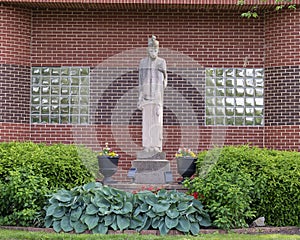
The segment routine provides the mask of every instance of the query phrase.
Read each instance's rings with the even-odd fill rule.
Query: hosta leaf
[[[109,226],[115,221],[116,217],[116,215],[106,215],[104,218],[104,220],[105,226]]]
[[[170,209],[166,211],[167,216],[171,218],[177,218],[179,216],[179,212],[175,209]]]
[[[165,218],[165,223],[166,227],[170,229],[175,228],[178,224],[178,218],[175,218],[173,219],[167,216]]]
[[[152,193],[153,194],[149,194],[145,199],[145,202],[150,205],[153,206],[156,204],[157,204],[158,200],[156,195]]]
[[[95,197],[91,199],[91,201],[95,206],[100,207],[109,207],[111,205],[110,201],[105,198],[104,196],[96,195]]]
[[[76,233],[82,233],[87,230],[87,225],[86,225],[82,223],[80,222],[82,221],[77,221],[72,223],[74,229]]]
[[[71,201],[73,197],[70,191],[65,190],[61,190],[57,192],[54,196],[58,201],[63,202],[69,202]]]
[[[184,210],[184,214],[189,214],[193,213],[197,211],[193,206],[189,206],[185,212]]]
[[[203,219],[198,223],[202,226],[207,227],[211,226],[211,221],[209,217],[210,216],[203,216]]]
[[[133,217],[135,218],[131,218],[130,223],[130,224],[129,228],[132,229],[136,229],[142,225],[142,221],[137,218]]]
[[[62,229],[61,226],[60,221],[58,220],[53,222],[53,227],[54,231],[59,233],[59,231],[60,233]]]
[[[79,220],[80,217],[82,213],[82,207],[77,207],[77,208],[72,210],[70,216],[72,221],[76,221]]]
[[[176,228],[178,231],[185,232],[189,232],[190,230],[190,226],[191,226],[189,221],[183,217],[180,217],[179,220],[178,224]]]
[[[44,224],[46,228],[52,227],[51,226],[53,222],[53,219],[50,217],[46,217],[45,220],[45,224]]]
[[[93,215],[97,213],[98,212],[98,208],[93,204],[88,204],[88,206],[86,208],[86,214],[91,215]]]
[[[199,200],[193,199],[193,206],[199,210],[203,210],[203,206],[201,202]]]
[[[95,233],[102,234],[106,234],[108,231],[108,227],[103,224],[105,223],[99,223],[92,231],[95,235]]]
[[[54,213],[56,209],[57,207],[58,209],[58,204],[53,204],[49,206],[46,211],[46,216],[52,216]]]
[[[143,203],[140,207],[140,211],[143,212],[147,212],[150,208],[151,210],[151,206],[146,203]]]
[[[163,221],[163,218],[159,217],[156,217],[152,219],[152,227],[155,229],[157,229],[162,221]]]
[[[129,227],[130,223],[130,219],[126,217],[124,217],[121,215],[117,215],[117,224],[118,228],[122,231],[127,228]]]
[[[87,215],[84,220],[87,225],[89,230],[90,230],[97,226],[99,220],[99,216],[95,215]]]
[[[147,213],[146,211],[147,216],[151,218],[153,218],[157,215],[150,209]]]
[[[125,202],[123,210],[123,214],[127,214],[131,212],[132,212],[133,208],[133,206],[131,202]]]
[[[198,235],[200,230],[199,224],[197,223],[191,223],[191,225],[190,232],[194,235]]]
[[[61,227],[64,232],[69,232],[73,230],[73,228],[70,223],[70,217],[68,216],[64,216],[61,221]]]
[[[154,204],[152,209],[153,209],[154,212],[158,213],[165,212],[170,208],[170,204],[168,203],[157,203],[159,204]]]
[[[54,212],[53,215],[55,218],[61,218],[65,213],[65,207],[57,207]]]
[[[159,226],[159,230],[161,235],[166,235],[169,231],[170,230],[166,225],[164,222],[163,220]]]
[[[190,205],[184,202],[180,202],[182,203],[179,203],[177,209],[179,210],[177,211],[183,212],[181,211],[186,211],[188,208],[189,206]]]

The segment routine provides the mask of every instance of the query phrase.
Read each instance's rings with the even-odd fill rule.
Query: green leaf
[[[202,226],[207,227],[211,226],[211,222],[209,217],[207,216],[203,216],[203,219],[198,223]]]
[[[59,233],[59,231],[60,233],[62,229],[61,226],[60,221],[58,220],[57,220],[53,222],[53,227],[54,231]]]
[[[158,213],[165,212],[170,208],[170,204],[168,203],[157,203],[159,204],[154,204],[152,209],[153,209],[154,212]]]
[[[191,226],[189,221],[183,217],[180,217],[179,220],[179,222],[176,228],[178,231],[185,232],[189,232],[190,230],[190,226]]]
[[[175,209],[170,209],[166,211],[167,216],[171,218],[177,218],[179,216],[179,212]]]
[[[58,207],[60,206],[56,207],[54,212],[53,215],[55,218],[61,218],[65,213],[65,207]]]
[[[53,222],[53,219],[50,217],[46,217],[45,220],[45,224],[44,224],[46,228],[52,227],[51,226]]]
[[[117,215],[117,224],[118,228],[122,231],[127,228],[129,227],[130,223],[130,219],[126,217],[124,217],[121,215]]]
[[[152,219],[152,226],[155,230],[156,229],[160,226],[160,224],[163,220],[164,219],[160,217],[156,217]]]
[[[78,208],[72,210],[70,216],[70,217],[72,221],[76,221],[79,220],[80,217],[82,213],[82,207],[78,206],[80,207],[76,207]]]
[[[49,206],[46,211],[46,216],[50,216],[54,214],[55,211],[58,206],[57,204],[53,204]]]
[[[179,203],[177,208],[178,210],[178,211],[182,212],[187,210],[189,206],[190,205],[185,202],[180,202],[182,203]]]
[[[97,233],[100,234],[107,234],[108,230],[108,226],[105,226],[104,223],[100,223],[91,231],[95,234]]]
[[[72,222],[73,227],[76,233],[82,233],[87,230],[87,226],[84,224],[80,222],[82,221],[75,221],[77,222]]]
[[[89,230],[90,230],[96,227],[98,223],[99,219],[99,216],[95,215],[87,215],[84,220],[84,221],[87,225]]]
[[[200,227],[198,223],[196,221],[195,223],[191,223],[191,225],[190,232],[194,235],[198,235],[200,230]]]
[[[54,195],[55,198],[61,202],[69,202],[71,201],[73,197],[71,193],[70,192],[70,191],[65,190],[61,190],[57,192],[58,193]]]
[[[64,216],[61,221],[61,227],[64,232],[69,232],[73,230],[73,228],[70,223],[70,217],[68,216]]]
[[[170,229],[175,228],[178,224],[178,218],[171,218],[167,216],[165,218],[165,223],[166,227]]]
[[[106,215],[104,218],[105,226],[109,226],[115,221],[116,217],[116,215]]]
[[[159,226],[159,230],[161,235],[167,235],[167,234],[169,231],[170,230],[166,225],[164,221],[163,220]]]
[[[93,204],[88,204],[86,208],[86,214],[91,215],[93,215],[97,213],[98,212],[98,208]]]

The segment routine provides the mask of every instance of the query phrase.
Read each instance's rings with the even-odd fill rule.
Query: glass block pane
[[[236,69],[236,77],[244,77],[245,75],[245,69]]]
[[[34,123],[40,123],[40,116],[38,115],[32,115],[31,118],[31,122]]]
[[[254,88],[246,88],[245,90],[246,96],[254,96]]]
[[[216,98],[216,106],[225,106],[225,103],[224,98],[220,97],[222,98],[218,97],[220,98]]]
[[[206,86],[215,86],[216,85],[215,80],[216,79],[212,78],[208,77],[210,78],[206,78]]]
[[[79,104],[79,97],[77,96],[72,96],[71,99],[71,103],[72,105],[76,105]]]
[[[75,124],[80,123],[80,117],[75,115],[76,116],[72,115],[71,114],[70,121],[71,119],[71,123]],[[84,121],[83,123],[85,123]]]
[[[39,96],[40,92],[40,87],[32,87],[32,93],[33,95],[37,95],[38,94]]]
[[[60,91],[60,89],[57,85],[57,87],[52,86],[51,89],[51,94],[54,95],[59,95]]]
[[[225,102],[225,106],[227,107],[230,106],[234,106],[235,104],[235,99],[233,98],[226,98]]]
[[[216,117],[215,120],[215,124],[218,125],[224,125],[225,123],[225,118],[223,117]]]
[[[243,97],[245,93],[245,92],[244,88],[236,88],[236,96],[239,97]]]
[[[70,75],[75,76],[79,76],[80,74],[80,68],[77,68],[73,67],[75,68],[71,68],[70,73]]]
[[[216,107],[215,111],[217,112],[215,112],[216,116],[225,116],[225,108],[221,107]]]
[[[61,115],[60,118],[60,123],[64,124],[68,124],[69,122],[69,116],[67,115]]]
[[[79,114],[79,108],[80,107],[75,106],[71,107],[71,114]]]
[[[255,69],[255,78],[263,78],[264,74],[264,70],[262,69]]]
[[[244,108],[238,107],[236,108],[235,109],[235,115],[238,116],[244,116]]]
[[[31,103],[34,104],[40,104],[40,97],[38,96],[33,96],[32,99]]]
[[[42,88],[42,94],[44,95],[48,94],[46,95],[50,94],[50,87],[49,86],[45,86],[43,87]]]
[[[80,114],[88,114],[88,106],[80,106]]]
[[[68,114],[69,112],[69,106],[61,106],[60,109],[62,114]]]
[[[245,86],[244,79],[242,78],[237,78],[236,81],[236,87],[244,87]]]
[[[84,86],[88,86],[89,84],[89,78],[87,77],[81,77],[80,80],[80,85]]]
[[[50,110],[50,107],[48,106],[43,106],[41,110],[41,113],[44,114],[49,114]]]
[[[206,88],[206,96],[214,96],[215,93],[215,89],[213,88]]]
[[[80,71],[80,75],[83,76],[88,76],[89,74],[89,68],[81,68]]]
[[[216,77],[223,77],[223,73],[224,73],[223,69],[216,69],[215,71]]]
[[[59,104],[59,99],[61,99],[57,96],[52,96],[51,99],[51,104],[54,105],[52,104],[57,105]]]
[[[61,97],[61,99],[60,103],[63,104],[69,104],[69,98],[67,97]]]
[[[214,125],[214,118],[210,117],[207,117],[206,120],[206,125]]]
[[[80,90],[80,94],[83,95],[88,95],[89,93],[89,88],[87,87],[81,87]]]
[[[234,112],[235,112],[234,108],[230,108],[226,107],[225,112],[226,110],[226,116],[234,116]]]
[[[50,77],[42,77],[42,85],[50,85]]]
[[[252,98],[246,98],[245,101],[245,105],[248,106],[254,106],[254,99]]]
[[[51,108],[51,113],[54,114],[59,114],[59,106],[57,105],[52,105]]]
[[[255,118],[255,125],[263,125],[263,118]]]
[[[55,124],[59,123],[59,116],[57,115],[52,115],[51,117],[51,121],[50,119],[51,123]]]
[[[245,125],[254,125],[254,118],[252,117],[246,117],[245,120]]]
[[[80,123],[83,124],[87,124],[88,122],[88,116],[80,116]]]
[[[70,73],[70,69],[68,67],[65,67],[61,68],[61,75],[66,76],[68,76]]]
[[[264,86],[264,80],[262,79],[256,79],[255,82],[255,86],[258,87],[263,88]]]
[[[215,106],[215,98],[206,98],[206,105],[209,106]]]
[[[41,98],[41,102],[43,105],[48,104],[49,104],[49,97],[45,97],[45,96]]]
[[[42,75],[50,75],[51,71],[51,68],[47,67],[43,67],[42,70]]]
[[[257,116],[263,116],[263,108],[261,108],[255,107],[254,111],[254,115]]]
[[[32,77],[32,83],[33,85],[37,85],[41,83],[41,78],[36,76]]]
[[[244,117],[236,117],[235,120],[235,124],[238,125],[244,125]]]
[[[55,75],[59,76],[60,74],[60,68],[52,68],[51,71],[51,75]]]
[[[232,77],[236,74],[233,73],[235,72],[234,69],[230,68],[232,69],[225,69],[225,76],[228,77]]]
[[[38,105],[32,105],[31,108],[31,113],[34,114],[40,114],[40,106]]]
[[[264,96],[264,92],[263,89],[259,88],[256,88],[255,91],[255,96],[258,97],[263,97]]]
[[[79,93],[79,88],[77,87],[72,87],[71,90],[71,94],[74,95],[78,95]]]
[[[219,86],[224,87],[225,85],[225,80],[222,78],[216,78],[216,86]]]
[[[209,116],[214,116],[215,114],[214,107],[206,107],[206,115]]]
[[[69,95],[70,88],[68,87],[62,87],[61,90],[61,94],[64,95]]]
[[[225,119],[225,125],[234,125],[235,123],[234,118],[232,117],[228,117],[226,118]]]
[[[255,98],[255,106],[263,106],[264,104],[263,98]]]
[[[235,95],[235,89],[233,88],[226,88],[226,96],[234,97]]]
[[[61,80],[61,85],[68,85],[66,86],[70,85],[71,79],[70,81],[69,77],[62,77]]]
[[[49,115],[41,115],[41,122],[44,123],[49,123]]]
[[[214,75],[214,69],[206,69],[206,73],[205,73],[207,77],[213,77]]]
[[[88,104],[89,100],[89,97],[85,96],[81,96],[80,99],[80,104],[85,104],[83,105]]]
[[[254,77],[254,70],[252,69],[246,69],[246,77]]]
[[[51,77],[51,85],[59,85],[60,82],[60,78],[58,77]]]
[[[247,78],[246,81],[246,86],[249,87],[254,87],[254,79],[251,78]]]
[[[245,98],[236,98],[235,100],[236,104],[234,105],[239,106],[245,106],[244,99]]]
[[[80,82],[79,77],[72,77],[71,80],[71,84],[74,85],[79,86]]]
[[[248,116],[253,116],[254,114],[254,108],[245,108],[245,115]]]
[[[235,82],[234,78],[227,78],[226,81],[226,87],[234,87],[234,82]]]
[[[225,94],[225,89],[223,88],[217,88],[216,91],[216,96],[224,96]]]
[[[41,75],[41,68],[37,67],[33,67],[32,70],[32,75]]]

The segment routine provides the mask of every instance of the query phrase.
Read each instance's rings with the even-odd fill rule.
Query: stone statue
[[[159,48],[159,43],[154,35],[148,41],[148,56],[141,60],[139,67],[139,94],[138,107],[142,112],[142,138],[143,152],[153,153],[162,152],[163,126],[163,98],[164,90],[167,85],[167,78],[166,61],[158,56]]]

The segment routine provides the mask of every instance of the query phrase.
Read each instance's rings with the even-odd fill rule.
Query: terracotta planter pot
[[[102,156],[98,156],[98,160],[99,168],[100,173],[104,176],[104,179],[101,181],[104,183],[114,183],[117,181],[115,181],[110,177],[112,176],[116,173],[118,166],[119,157],[112,157]]]
[[[182,179],[189,178],[196,172],[196,158],[188,157],[178,157],[176,158],[177,162],[177,170],[179,174],[184,178]]]

